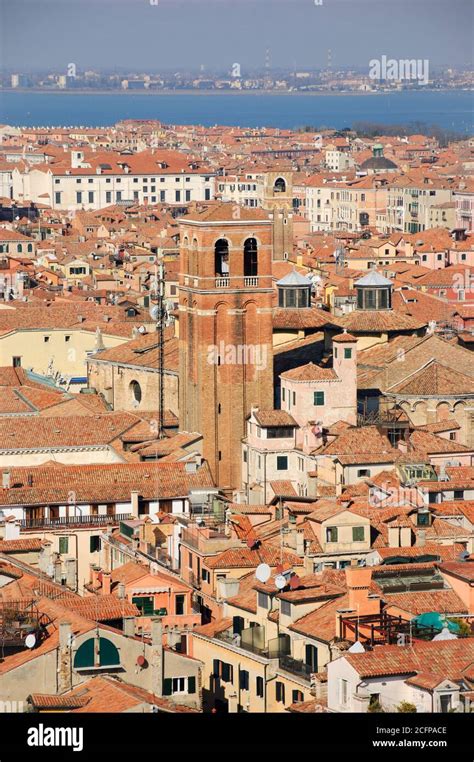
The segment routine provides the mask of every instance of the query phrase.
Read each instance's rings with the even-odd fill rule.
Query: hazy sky
[[[314,0],[157,0],[112,0],[0,0],[0,67],[7,70],[46,70],[65,71],[68,63],[75,63],[79,70],[103,68],[149,72],[167,69],[197,69],[202,65],[209,69],[230,70],[233,63],[240,63],[242,71],[263,67],[266,47],[271,49],[271,67],[320,67],[326,64],[328,48],[332,51],[333,66],[367,67],[370,59],[386,55],[393,58],[428,58],[431,67],[469,65],[473,60],[473,0],[322,0],[322,5],[317,5]]]

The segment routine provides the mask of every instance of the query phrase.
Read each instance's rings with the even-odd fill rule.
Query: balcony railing
[[[205,290],[209,290],[226,288],[239,290],[245,288],[257,288],[272,289],[272,279],[270,275],[246,275],[244,274],[238,275],[216,274],[213,276],[195,276],[183,275],[183,285],[189,287]]]
[[[86,525],[95,526],[105,526],[113,524],[117,524],[121,521],[128,520],[132,515],[128,513],[126,514],[102,515],[82,515],[65,517],[51,518],[26,518],[20,520],[20,529],[51,528],[69,526],[82,526]]]
[[[247,287],[257,287],[258,285],[258,276],[247,276],[245,277],[244,278],[244,285]]]
[[[300,677],[308,681],[310,680],[310,675],[316,671],[312,667],[301,660],[297,660],[287,655],[279,657],[279,667],[283,670]]]

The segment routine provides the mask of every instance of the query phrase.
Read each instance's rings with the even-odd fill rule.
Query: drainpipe
[[[250,450],[248,444],[246,444],[247,462],[247,477],[246,481],[247,485],[246,493],[247,499],[247,504],[249,504],[249,472],[250,474],[249,468]]]
[[[267,453],[265,450],[264,455],[264,505],[266,505],[266,492],[267,488],[266,469],[266,463]]]

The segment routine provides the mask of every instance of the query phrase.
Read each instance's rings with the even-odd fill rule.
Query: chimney
[[[426,543],[426,530],[423,529],[419,529],[416,536],[416,546],[420,547],[424,547]]]
[[[20,538],[20,526],[14,517],[12,517],[5,520],[5,540],[15,540]]]
[[[139,492],[136,490],[132,490],[131,493],[131,514],[138,517],[139,509]]]
[[[67,558],[65,563],[66,565],[66,583],[67,587],[74,591],[77,591],[77,562],[75,558]]]
[[[91,563],[90,566],[90,576],[89,581],[92,586],[97,586],[98,582],[98,577],[100,569],[96,564]]]
[[[105,595],[110,595],[111,593],[111,573],[109,572],[102,572],[102,594]]]
[[[126,596],[126,591],[125,584],[121,581],[118,585],[118,597],[120,600],[124,600]]]
[[[135,616],[125,616],[123,619],[123,632],[126,637],[134,637],[135,633]]]
[[[302,531],[296,531],[296,543],[295,550],[296,554],[300,557],[304,557],[305,553],[305,542],[304,535]]]
[[[38,564],[39,569],[42,573],[47,574],[51,562],[52,544],[49,540],[43,544],[39,555]]]
[[[61,561],[57,556],[54,562],[54,580],[57,584],[61,584],[62,582],[62,563]]]
[[[10,489],[11,481],[11,475],[9,470],[4,470],[2,476],[2,485],[3,489]]]
[[[400,531],[398,526],[388,526],[388,544],[390,548],[400,547]]]
[[[377,597],[371,599],[369,594],[372,574],[372,570],[368,568],[346,567],[346,580],[349,596],[349,609],[353,611],[357,611],[359,615],[378,613],[380,609],[380,599]]]
[[[151,678],[151,692],[158,696],[162,696],[163,690],[163,652],[162,629],[162,621],[161,617],[151,617],[151,638],[152,642],[151,651],[151,665],[152,669]]]
[[[64,693],[72,688],[72,656],[71,652],[72,644],[72,635],[71,624],[68,622],[59,622],[59,654],[58,677],[58,694]]]

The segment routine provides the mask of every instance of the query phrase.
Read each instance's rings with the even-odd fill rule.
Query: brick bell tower
[[[267,172],[264,177],[264,181],[262,207],[272,215],[273,223],[273,260],[285,260],[292,253],[293,239],[293,185],[291,172]]]
[[[233,204],[221,203],[202,208],[180,220],[180,283],[179,288],[180,430],[201,432],[204,438],[204,456],[208,461],[216,483],[223,488],[239,489],[241,485],[241,440],[245,433],[245,420],[253,405],[267,409],[273,407],[272,300],[271,260],[272,256],[272,221],[263,210],[237,207]]]

